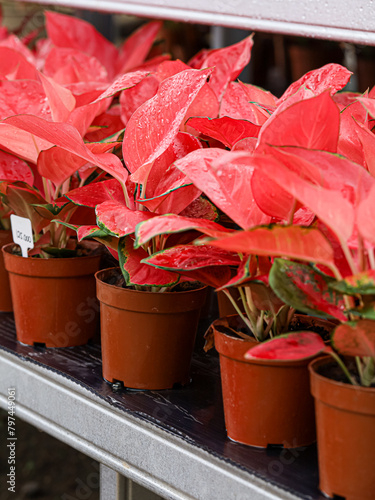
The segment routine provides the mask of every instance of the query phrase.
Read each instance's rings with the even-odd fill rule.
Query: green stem
[[[251,331],[253,331],[252,326],[249,319],[245,317],[235,301],[228,290],[223,290],[224,293],[230,301],[237,313],[241,318],[249,329]],[[247,340],[251,337],[239,331],[238,330],[238,335]]]
[[[360,358],[357,356],[356,355],[355,360],[356,364],[359,375],[361,382],[363,379],[363,371]]]
[[[331,351],[327,352],[333,357],[340,367],[348,380],[350,384],[354,385],[358,385],[356,381],[352,378],[347,368],[341,359],[335,352]]]

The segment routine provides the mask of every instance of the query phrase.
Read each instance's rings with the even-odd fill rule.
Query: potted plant
[[[337,106],[328,94],[296,104],[282,113],[274,122],[264,134],[262,138],[275,147],[264,147],[261,155],[241,155],[242,160],[256,168],[258,178],[268,182],[268,191],[253,191],[260,206],[265,207],[269,202],[269,212],[276,210],[271,200],[277,195],[283,197],[282,209],[286,212],[301,204],[318,218],[311,228],[275,225],[227,235],[209,243],[229,251],[262,253],[273,257],[274,261],[270,274],[270,285],[278,297],[293,307],[319,314],[319,310],[334,313],[341,323],[332,333],[331,348],[318,343],[306,350],[306,339],[293,334],[270,341],[249,351],[246,356],[257,359],[287,359],[327,351],[335,361],[326,358],[311,362],[310,367],[312,392],[315,398],[318,434],[318,447],[321,490],[329,496],[366,499],[373,497],[375,486],[372,473],[364,465],[374,461],[374,349],[373,282],[374,268],[373,247],[375,243],[372,223],[374,215],[373,196],[375,192],[372,164],[374,138],[369,126],[374,114],[374,107],[372,98],[345,96],[336,100]],[[276,146],[293,124],[300,130],[313,105],[315,119],[324,114],[326,118],[314,135],[309,137],[310,144],[324,144],[324,150],[307,150],[301,143],[307,139],[306,135],[290,137],[281,147]],[[324,302],[336,295],[339,301],[331,310],[323,308]],[[316,106],[319,100],[325,99],[326,106]],[[357,139],[353,139],[353,128]],[[345,152],[345,156],[336,154]]]
[[[108,172],[124,184],[128,174],[117,156],[111,153],[124,126],[115,105],[111,107],[114,94],[140,82],[149,72],[140,70],[130,72],[133,68],[142,66],[160,27],[160,22],[149,23],[131,36],[120,49],[108,42],[89,24],[71,17],[47,11],[46,16],[47,39],[38,40],[32,52],[13,35],[7,35],[2,42],[2,85],[4,98],[1,102],[0,146],[7,157],[6,167],[12,166],[13,176],[0,176],[3,202],[13,213],[31,219],[35,246],[26,260],[13,252],[14,246],[5,248],[4,254],[11,276],[17,334],[20,341],[26,343],[41,343],[47,346],[62,346],[82,344],[94,335],[98,308],[96,303],[94,273],[99,267],[100,255],[84,256],[92,245],[85,243],[77,245],[71,230],[54,222],[55,217],[70,222],[87,223],[95,221],[94,211],[81,210],[61,196],[74,187],[81,187],[93,180],[97,181]],[[84,53],[75,36],[76,31],[86,38],[87,44]],[[29,178],[18,175],[21,165],[30,172]],[[62,278],[58,281],[68,286],[53,284],[52,276]],[[31,305],[31,311],[22,316],[27,303]],[[40,273],[42,277],[34,284],[33,277]],[[46,286],[45,295],[41,295],[42,283]],[[73,285],[74,274],[79,281]],[[78,296],[74,298],[73,291],[78,291]]]

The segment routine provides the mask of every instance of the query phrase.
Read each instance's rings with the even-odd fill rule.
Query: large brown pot
[[[329,363],[334,364],[331,358],[325,357],[314,361],[310,364],[311,390],[315,400],[317,430],[320,488],[323,493],[330,497],[339,496],[348,500],[373,500],[375,496],[375,388],[366,388],[335,381],[320,374]]]
[[[237,336],[227,333],[223,326],[223,318],[213,323],[215,346],[220,356],[220,364],[225,420],[228,437],[236,442],[259,447],[266,447],[270,445],[281,445],[286,448],[293,448],[310,444],[315,441],[314,403],[309,388],[309,375],[307,367],[311,359],[286,361],[253,359],[248,361],[243,355],[258,343],[254,340],[245,340]],[[229,325],[233,330],[238,330],[241,321],[238,316],[228,317]]]
[[[190,363],[194,345],[200,310],[205,301],[206,287],[188,291],[156,293],[123,288],[107,283],[117,270],[107,269],[96,274],[97,284],[97,294],[100,304],[103,376],[109,382],[121,381],[125,387],[137,389],[164,389],[171,388],[176,384],[187,384],[190,380]]]
[[[0,251],[0,312],[10,312],[13,310],[12,303],[8,273],[5,268],[3,256]],[[0,247],[12,242],[12,235],[11,231],[0,230]]]
[[[70,258],[24,258],[12,253],[15,244],[9,244],[2,248],[5,266],[9,273],[17,337],[20,342],[30,345],[41,343],[48,347],[65,347],[85,344],[95,333],[99,307],[96,298],[94,273],[99,269],[100,261],[100,255],[92,255]]]

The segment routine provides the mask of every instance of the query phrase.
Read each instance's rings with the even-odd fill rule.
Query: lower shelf
[[[114,388],[102,380],[100,350],[99,345],[60,349],[48,349],[21,345],[16,340],[12,314],[0,314],[0,406],[7,408],[8,387],[16,387],[16,415],[162,496],[171,499],[231,500],[262,499],[297,499],[316,500],[325,498],[318,491],[316,447],[312,446],[292,450],[272,449],[258,449],[231,442],[226,436],[222,405],[218,357],[213,353],[206,354],[198,347],[193,359],[191,384],[185,388],[163,391],[133,391]],[[201,334],[207,325],[201,324]]]

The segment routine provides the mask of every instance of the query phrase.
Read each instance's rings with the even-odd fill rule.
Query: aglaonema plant
[[[221,116],[213,119],[203,118],[189,118],[187,125],[206,137],[215,139],[234,152],[243,150],[252,153],[267,146],[267,139],[261,140],[271,125],[277,128],[278,116],[290,106],[309,97],[321,94],[330,87],[332,94],[345,85],[350,75],[346,69],[338,65],[329,65],[306,75],[291,86],[280,100],[260,89],[235,82],[228,85],[221,101]],[[290,207],[287,211],[277,199],[271,211],[268,203],[265,211],[255,195],[253,184],[259,176],[255,166],[248,162],[249,153],[238,153],[234,158],[218,147],[190,152],[186,157],[176,161],[175,166],[221,210],[232,221],[232,225],[246,229],[286,219],[296,225],[303,223],[311,224],[315,215],[301,206]],[[269,273],[272,263],[267,253],[250,252],[245,249],[237,250],[238,263],[232,267],[231,279],[218,288],[224,292],[255,338],[261,341],[287,331],[295,310],[294,306],[277,297],[269,286]],[[199,269],[209,275],[210,263],[208,259],[200,259],[200,254],[204,255],[202,240],[198,240],[200,245],[195,250],[193,244],[188,247],[178,246],[155,253],[143,261],[148,264],[166,270],[190,273]],[[325,295],[321,303],[324,313],[330,310],[334,317],[345,319],[335,293]],[[159,231],[163,231],[163,223],[169,232],[182,230],[182,222],[166,216],[160,219]],[[147,229],[153,230],[153,221],[141,223],[137,229],[136,246],[146,241]],[[296,227],[292,229],[295,238],[301,238],[301,242],[313,239],[316,231],[312,228],[305,231]],[[242,96],[251,101],[251,106],[245,105]],[[234,290],[239,292],[240,302],[234,297]],[[290,203],[290,196],[284,194],[285,203]],[[303,243],[299,255],[305,251]],[[267,187],[264,183],[263,190],[267,193]],[[306,136],[310,137],[310,132],[306,129]],[[238,102],[243,104],[239,110]],[[208,251],[212,246],[208,243]]]
[[[341,322],[332,334],[331,346],[327,347],[311,334],[296,333],[274,339],[250,351],[247,356],[281,359],[292,359],[315,355],[323,351],[330,353],[340,365],[349,383],[367,386],[375,383],[374,358],[375,337],[374,332],[374,247],[375,243],[373,230],[375,181],[371,169],[370,148],[374,143],[367,113],[361,113],[361,98],[353,104],[357,119],[362,116],[359,126],[361,141],[350,140],[346,119],[340,121],[342,112],[329,93],[297,103],[280,114],[260,137],[260,153],[228,152],[225,159],[227,167],[240,161],[254,169],[252,180],[252,192],[259,207],[272,216],[282,213],[286,223],[260,227],[235,232],[210,241],[210,245],[230,251],[269,256],[274,260],[269,276],[270,285],[278,297],[292,307],[310,314],[321,316],[332,316]],[[296,209],[301,206],[313,214],[316,219],[310,227],[296,226],[287,223],[293,219]],[[358,157],[364,159],[363,165],[336,153],[344,144],[350,158]],[[321,126],[310,128],[308,117],[310,112]],[[267,189],[255,189],[260,179],[267,185]],[[364,105],[371,108],[371,103],[364,99]],[[283,145],[279,146],[280,135],[283,136]],[[354,360],[353,364],[347,361],[349,356]],[[314,145],[316,149],[305,147],[309,144]],[[297,135],[294,130],[304,131]]]

